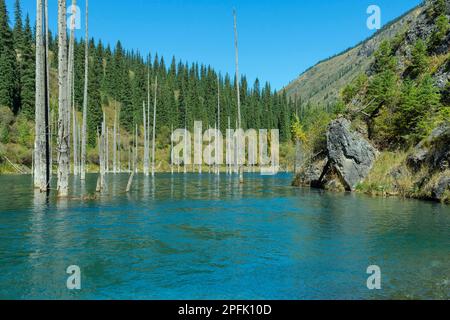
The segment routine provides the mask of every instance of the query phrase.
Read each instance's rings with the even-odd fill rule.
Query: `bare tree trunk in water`
[[[33,158],[34,186],[44,192],[47,188],[46,174],[46,145],[45,122],[45,95],[47,94],[45,91],[45,65],[45,50],[43,34],[43,0],[37,0],[37,7],[36,30],[36,76],[35,109],[35,141]]]
[[[85,180],[86,172],[86,158],[87,128],[87,116],[88,94],[88,77],[89,55],[89,46],[88,35],[89,37],[88,28],[88,0],[84,0],[86,1],[85,26],[85,64],[84,87],[83,110],[82,128],[81,155],[81,180]]]
[[[150,89],[150,66],[151,62],[150,55],[148,56],[147,77],[147,121],[146,119],[147,126],[146,131],[147,135],[144,139],[146,140],[147,146],[147,169],[146,176],[150,175],[149,174],[150,160],[150,132],[151,134],[150,125],[150,118],[151,120],[150,111],[151,100]]]
[[[109,128],[110,127],[106,126],[106,149],[105,147],[106,155],[106,173],[109,173]]]
[[[143,102],[143,115],[144,135],[144,158],[143,169],[145,176],[149,176],[149,145],[147,129],[147,118],[145,102]]]
[[[156,175],[155,174],[155,162],[156,154],[155,156],[156,150],[156,118],[157,98],[157,91],[158,83],[158,79],[156,76],[155,81],[155,87],[154,106],[153,126],[153,130],[152,149],[152,176]]]
[[[217,129],[220,133],[220,80],[219,75],[217,79],[218,85],[218,92],[217,90],[218,97],[217,104],[218,102],[217,117]],[[216,171],[217,169],[217,175],[220,175],[220,171],[221,167],[220,162],[222,161],[220,161],[216,164],[217,166]],[[223,147],[224,146],[220,146],[221,151]],[[219,148],[219,143],[217,143],[217,148],[218,146]],[[218,148],[216,150],[216,152],[219,152]],[[220,159],[218,160],[224,160],[222,159],[224,158]],[[218,158],[216,155],[216,159]]]
[[[70,21],[70,35],[69,42],[68,65],[68,73],[67,82],[68,80],[67,88],[68,92],[67,95],[69,106],[69,132],[70,130],[70,113],[72,113],[73,118],[73,122],[75,122],[75,114],[74,116],[75,109],[73,96],[74,76],[74,44],[76,16],[76,0],[72,0],[72,4],[70,8],[71,12]],[[73,123],[72,133],[73,151],[73,171],[74,175],[77,175],[77,165],[75,159],[77,151],[76,150],[76,125],[77,124]]]
[[[137,149],[138,143],[137,145],[138,131],[137,125],[136,123],[134,144],[133,163],[133,168],[131,171],[127,186],[126,192],[129,193],[131,190],[132,185],[134,177],[134,176],[137,172]]]
[[[241,110],[240,91],[239,76],[240,78],[239,69],[239,62],[238,45],[238,41],[237,24],[236,11],[233,12],[234,18],[234,23],[235,45],[235,49],[236,71],[236,80],[235,78],[236,83],[237,97],[238,119],[238,130],[242,129],[241,116]],[[238,166],[239,174],[239,180],[241,184],[244,183],[243,170],[243,165],[239,164]],[[237,150],[234,151],[240,154]],[[238,156],[238,160],[239,162],[239,158]]]
[[[52,148],[51,143],[51,128],[50,105],[50,78],[49,51],[49,38],[48,15],[48,0],[44,0],[44,17],[45,25],[44,29],[45,35],[45,52],[44,56],[45,58],[44,62],[45,68],[45,122],[46,148],[46,191],[49,192],[50,188],[51,179],[52,171],[52,159],[51,152]]]
[[[113,137],[113,173],[116,174],[117,172],[117,111],[115,108],[115,116],[114,120]]]
[[[121,144],[120,127],[120,120],[119,118],[118,125],[118,171],[120,174],[122,169],[121,164]]]
[[[96,191],[101,192],[105,190],[106,186],[105,180],[106,164],[105,159],[106,161],[106,117],[104,112],[103,115],[103,119],[102,123],[101,134],[98,138],[99,166],[99,176],[97,182],[97,187]]]
[[[67,95],[68,93],[67,87],[68,83],[67,66],[67,39],[66,4],[66,0],[58,0],[58,73],[59,95],[59,100],[58,137],[58,179],[57,188],[59,197],[68,197],[68,182],[70,166],[69,157],[70,148],[69,143],[70,136],[69,127],[70,120],[69,113],[69,103]]]

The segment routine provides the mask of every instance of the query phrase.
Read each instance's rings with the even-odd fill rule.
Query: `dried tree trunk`
[[[174,144],[172,139],[172,135],[171,138],[171,147],[170,160],[171,172],[172,176],[174,174],[173,159],[173,152]],[[171,126],[171,135],[173,132],[173,123]]]
[[[37,7],[36,30],[36,76],[35,111],[35,141],[33,161],[34,181],[34,185],[42,191],[46,190],[47,181],[46,180],[46,161],[45,125],[45,90],[44,75],[45,53],[43,33],[43,0],[37,0]]]
[[[135,132],[135,139],[134,152],[135,150],[134,157],[134,169],[135,173],[138,173],[138,154],[139,156],[138,149],[138,126],[136,123]]]
[[[98,140],[99,163],[99,176],[97,182],[97,190],[95,191],[99,192],[104,191],[106,187],[105,179],[106,167],[106,161],[105,163],[106,157],[106,117],[104,112],[103,114],[103,119],[102,123],[101,134]]]
[[[45,52],[44,56],[45,74],[45,122],[46,148],[46,191],[49,192],[52,173],[52,158],[51,154],[52,148],[51,141],[51,127],[50,106],[50,77],[49,50],[49,38],[48,15],[48,0],[44,0],[44,19],[45,25],[44,29],[45,35]]]
[[[144,135],[144,157],[143,170],[145,175],[148,176],[149,174],[149,145],[147,129],[147,118],[145,102],[143,104],[143,115]]]
[[[138,130],[137,125],[136,123],[135,134],[134,143],[133,162],[133,170],[131,170],[131,171],[127,186],[126,191],[128,194],[131,190],[132,185],[134,177],[134,176],[137,172],[137,154],[138,143],[137,145],[138,137]]]
[[[150,165],[150,135],[151,131],[150,122],[151,117],[150,112],[151,100],[150,89],[151,91],[150,84],[150,66],[151,62],[150,55],[148,57],[147,84],[147,122],[146,120],[147,126],[147,130],[146,128],[147,136],[143,138],[146,139],[147,143],[147,147],[148,169]],[[149,174],[149,168],[148,171],[146,175],[148,176]]]
[[[117,172],[117,111],[115,110],[114,126],[113,131],[113,173],[116,174]]]
[[[66,0],[58,0],[58,72],[59,94],[59,107],[58,130],[58,181],[57,188],[59,197],[68,197],[68,182],[70,166],[69,159],[70,146],[69,145],[70,134],[69,127],[70,123],[69,110],[68,91],[67,87],[68,83],[67,65],[67,35],[66,30],[67,26],[66,17]]]
[[[218,102],[217,117],[217,129],[220,133],[220,80],[219,75],[217,80],[218,84],[218,97],[217,104]],[[217,175],[220,175],[220,163],[217,163]],[[220,148],[216,148],[216,152],[220,151],[218,149]],[[219,143],[217,143],[217,147],[219,147]],[[224,146],[221,146],[221,150],[223,147]],[[217,155],[216,158],[217,160]]]
[[[106,126],[106,145],[105,149],[106,155],[106,173],[109,173],[109,128],[110,127]]]
[[[227,171],[230,176],[232,173],[231,151],[231,147],[232,139],[231,141],[228,137],[227,142],[227,161],[228,169]],[[231,120],[229,116],[228,119],[228,130],[231,130]]]
[[[234,23],[235,45],[235,51],[236,73],[236,80],[235,78],[236,83],[237,97],[238,119],[238,129],[242,129],[241,122],[241,110],[240,91],[239,76],[240,78],[239,69],[239,64],[238,43],[237,21],[236,15],[236,11],[233,12],[234,16]],[[239,164],[238,166],[239,174],[239,179],[240,183],[244,183],[243,170],[243,166]],[[237,151],[237,150],[235,152],[239,153]]]
[[[120,126],[120,122],[118,122],[118,136],[117,141],[118,139],[118,171],[120,174],[122,169],[121,166],[121,143]]]
[[[88,39],[89,35],[88,30],[88,0],[84,0],[86,1],[85,24],[85,65],[84,86],[83,109],[82,129],[81,154],[81,180],[85,180],[86,172],[86,157],[87,149],[86,151],[87,135],[87,116],[88,94],[88,74],[89,68],[88,70],[89,62],[89,43]]]
[[[69,49],[68,60],[68,73],[67,82],[68,80],[67,88],[68,92],[67,96],[71,107],[69,107],[69,112],[72,112],[73,116],[72,140],[73,146],[73,169],[74,175],[77,175],[77,165],[75,160],[77,155],[76,146],[76,137],[77,139],[76,130],[76,124],[74,100],[74,94],[73,90],[74,82],[74,49],[75,27],[76,5],[76,0],[72,0],[71,10],[70,29]],[[69,121],[69,132],[70,130],[70,119]]]
[[[72,137],[73,145],[73,168],[74,176],[77,176],[78,174],[79,169],[78,164],[78,133],[77,128],[78,130],[77,117],[77,113],[75,107],[74,102],[72,102],[72,106],[73,124],[72,132],[73,138]]]
[[[154,103],[153,124],[153,128],[152,151],[152,176],[156,175],[155,174],[155,170],[156,146],[156,118],[157,98],[157,91],[158,83],[158,79],[156,76],[155,81],[155,90]]]

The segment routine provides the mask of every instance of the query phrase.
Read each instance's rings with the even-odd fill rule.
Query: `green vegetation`
[[[95,161],[97,132],[105,110],[108,126],[112,128],[115,111],[117,111],[121,127],[121,147],[126,155],[136,123],[140,127],[142,123],[142,103],[147,101],[147,81],[150,77],[150,101],[153,108],[155,78],[158,78],[157,97],[157,129],[156,135],[159,148],[166,148],[161,142],[167,142],[171,128],[186,128],[192,130],[194,120],[202,121],[204,126],[214,127],[217,120],[217,92],[219,86],[221,110],[220,129],[225,133],[229,117],[233,129],[237,118],[237,103],[234,77],[217,73],[212,67],[195,63],[189,64],[172,58],[168,66],[166,60],[158,55],[143,57],[139,52],[125,50],[119,41],[114,48],[89,38],[89,87],[87,127],[88,131],[89,161]],[[27,15],[24,24],[19,0],[15,1],[15,24],[12,28],[8,23],[9,17],[4,0],[0,0],[0,82],[0,106],[10,110],[8,121],[2,120],[0,131],[0,145],[10,155],[8,145],[20,145],[28,149],[32,148],[34,139],[35,67],[34,35]],[[281,143],[289,143],[291,139],[290,121],[297,104],[287,98],[285,92],[275,92],[268,83],[261,85],[257,78],[251,86],[243,75],[240,80],[242,124],[242,128],[267,129],[279,128]],[[84,73],[84,51],[86,39],[75,40],[74,55],[74,93],[75,107],[80,124],[83,101]],[[49,41],[50,89],[50,101],[52,128],[56,127],[55,122],[58,117],[57,58],[57,38],[50,34]],[[14,159],[19,164],[31,164],[28,155],[32,152],[27,152],[27,157]],[[54,130],[53,135],[53,146],[57,142]],[[0,164],[6,161],[1,156]]]
[[[436,85],[430,72],[432,68],[431,63],[433,57],[428,54],[428,49],[425,41],[419,39],[412,47],[411,59],[403,70],[398,70],[398,63],[390,41],[384,41],[375,55],[373,67],[374,73],[370,78],[363,76],[359,77],[343,89],[341,98],[347,105],[358,96],[360,104],[369,106],[363,116],[369,127],[369,138],[373,139],[381,148],[395,149],[399,147],[407,148],[417,143],[431,132],[433,128],[443,121],[448,113],[448,101],[445,90],[441,91]]]

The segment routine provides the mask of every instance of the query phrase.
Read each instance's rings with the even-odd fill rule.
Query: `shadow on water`
[[[384,299],[389,298],[450,299],[450,210],[448,206],[411,200],[374,198],[350,194],[334,194],[289,187],[291,178],[287,173],[265,178],[256,174],[247,174],[245,184],[240,184],[236,176],[204,174],[158,174],[155,178],[137,175],[130,193],[125,192],[128,174],[107,175],[108,190],[94,197],[97,175],[87,175],[87,181],[70,180],[71,194],[68,199],[57,201],[53,192],[49,197],[33,191],[31,178],[23,176],[0,176],[0,299],[228,299]],[[66,287],[66,268],[71,265],[79,265],[82,272],[82,291],[68,291]],[[367,266],[376,264],[382,269],[383,290],[369,291],[366,286]]]

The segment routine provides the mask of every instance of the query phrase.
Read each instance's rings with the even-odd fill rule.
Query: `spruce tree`
[[[9,21],[7,9],[5,4],[5,0],[0,0],[0,78],[0,106],[9,106],[16,114],[18,110],[17,92],[18,86],[16,74],[17,71],[16,66],[16,56],[14,46],[13,35],[9,25]]]
[[[424,41],[420,39],[419,39],[414,46],[413,51],[412,49],[411,74],[411,78],[415,78],[424,73],[427,71],[429,62],[427,61],[429,60],[427,54],[427,47]]]
[[[33,37],[31,29],[29,16],[27,15],[25,22],[25,27],[23,33],[23,42],[24,44],[22,50],[20,67],[21,67],[20,73],[20,77],[21,111],[30,120],[34,118],[35,90],[35,54],[33,48]]]
[[[15,22],[13,32],[14,41],[15,49],[18,50],[22,50],[24,45],[23,40],[23,27],[22,16],[22,12],[20,4],[20,0],[16,0],[15,3]]]

